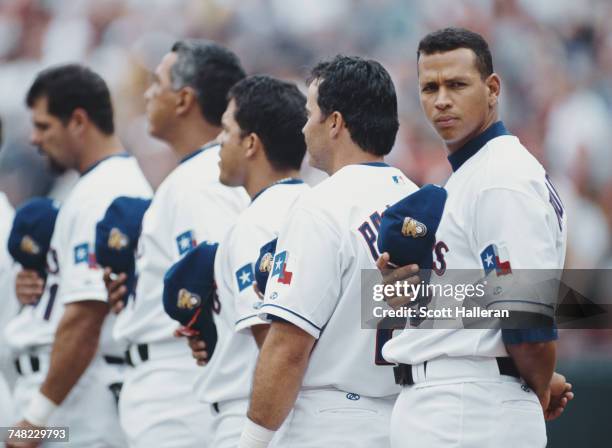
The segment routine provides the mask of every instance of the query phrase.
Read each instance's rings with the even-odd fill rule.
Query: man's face
[[[231,99],[222,117],[222,131],[218,138],[221,147],[220,154],[220,182],[229,186],[243,186],[246,175],[246,160],[247,142],[248,136],[242,136],[242,131],[239,125],[235,119],[236,105],[234,99]]]
[[[419,59],[418,66],[420,97],[421,104],[427,117],[437,132],[451,150],[457,149],[473,137],[485,130],[492,106],[490,105],[491,93],[486,80],[482,79],[475,63],[475,54],[471,49],[462,48],[442,53],[436,53],[429,55],[421,54]]]
[[[144,94],[149,129],[149,133],[155,137],[164,140],[168,130],[173,126],[173,121],[175,117],[175,109],[177,98],[177,93],[172,89],[171,74],[171,67],[176,63],[177,57],[177,53],[170,52],[165,55],[153,74],[153,79],[151,84]]]
[[[76,166],[76,161],[72,149],[72,139],[68,128],[68,124],[64,125],[58,117],[49,114],[48,109],[48,101],[46,96],[42,96],[35,101],[31,109],[31,117],[33,125],[33,129],[30,139],[31,143],[37,147],[40,153],[45,155],[48,159],[52,170],[60,173],[68,169]]]
[[[328,135],[326,123],[318,103],[318,92],[319,80],[315,80],[310,83],[308,89],[306,107],[308,119],[302,130],[304,135],[308,153],[310,157],[310,165],[321,170],[326,171],[326,156],[329,152],[327,150],[328,144]]]

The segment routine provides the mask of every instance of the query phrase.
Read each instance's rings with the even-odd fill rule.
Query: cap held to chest
[[[133,197],[120,196],[113,200],[105,213],[104,217],[96,224],[95,251],[95,260],[100,266],[109,267],[116,273],[127,273],[126,285],[128,289],[125,299],[132,293],[135,287],[135,266],[136,252],[144,215],[152,200]]]
[[[219,303],[216,296],[216,286],[214,278],[214,265],[218,244],[205,241],[186,253],[184,257],[172,266],[166,273],[164,277],[164,288],[162,297],[164,309],[168,316],[180,323],[179,332],[186,336],[198,336],[206,342],[209,358],[213,353],[217,339],[217,333],[213,318],[213,312],[220,312]]]
[[[46,198],[33,198],[19,207],[16,211],[8,241],[8,249],[11,256],[25,268],[44,273],[46,266],[46,259],[55,225],[56,220],[59,209],[53,200]]]
[[[431,269],[433,264],[432,250],[436,240],[436,233],[442,217],[447,196],[446,190],[438,186],[427,184],[417,191],[402,199],[387,209],[383,214],[377,243],[379,251],[389,253],[391,262],[399,266],[411,264],[418,264],[421,269]]]

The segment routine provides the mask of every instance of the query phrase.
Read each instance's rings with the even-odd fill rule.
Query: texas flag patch
[[[498,276],[511,274],[512,271],[507,251],[502,250],[503,254],[500,254],[500,249],[494,244],[490,244],[480,254],[481,261],[486,275],[495,270]],[[507,260],[502,262],[501,257],[505,258]]]
[[[191,230],[190,230],[181,234],[176,237],[177,249],[178,249],[179,255],[183,255],[193,248],[197,246],[197,242]]]
[[[89,244],[86,242],[76,245],[74,248],[74,264],[87,263],[88,267],[92,269],[97,269],[97,263],[95,253],[89,251]]]
[[[287,263],[289,255],[287,251],[284,251],[275,255],[273,269],[271,275],[272,278],[278,275],[278,282],[289,285],[291,281],[293,273],[288,271],[287,270]]]
[[[249,263],[239,269],[235,274],[238,286],[240,292],[250,286],[254,283],[254,274],[253,267],[252,263]]]

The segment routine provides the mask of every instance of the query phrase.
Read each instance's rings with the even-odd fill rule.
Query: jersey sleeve
[[[241,197],[236,191],[220,185],[210,185],[195,191],[189,191],[183,192],[180,198],[176,198],[171,234],[173,249],[173,262],[177,261],[186,253],[203,241],[220,242],[229,228],[234,224],[241,207]]]
[[[244,225],[239,224],[234,230],[229,249],[229,272],[225,273],[230,280],[234,299],[235,317],[235,331],[239,331],[257,324],[268,324],[269,322],[259,316],[259,310],[262,304],[262,300],[254,289],[255,281],[255,262],[259,253],[259,249],[268,241],[274,237],[273,232],[260,226]]]
[[[71,225],[65,228],[70,228],[70,234],[59,237],[66,243],[56,249],[60,252],[59,281],[60,286],[58,296],[59,302],[68,303],[88,300],[107,301],[107,293],[103,280],[103,270],[98,266],[95,256],[95,232],[96,224],[103,216],[106,206],[97,202],[83,203],[77,213],[71,217]]]
[[[340,253],[341,236],[327,219],[313,211],[303,207],[297,207],[282,228],[278,241],[272,269],[267,283],[265,300],[260,312],[267,318],[280,318],[294,324],[314,337],[318,339],[322,330],[332,315],[340,295],[341,275]]]
[[[546,323],[546,328],[535,328],[503,330],[503,338],[510,343],[548,341],[556,338],[556,331],[552,323],[557,296],[561,271],[559,231],[556,219],[551,216],[552,210],[549,205],[537,197],[525,192],[508,188],[492,188],[482,191],[476,202],[475,225],[474,229],[475,247],[486,277],[488,291],[496,291],[487,297],[487,309],[507,309],[516,316],[526,316],[522,322],[534,321]],[[520,325],[522,321],[517,321],[513,326]]]

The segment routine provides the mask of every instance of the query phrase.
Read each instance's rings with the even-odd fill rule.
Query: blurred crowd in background
[[[112,91],[116,114],[116,127],[125,145],[139,160],[148,179],[156,187],[177,162],[167,147],[147,135],[143,95],[155,66],[176,40],[187,37],[202,37],[220,42],[237,53],[249,73],[265,73],[290,79],[302,86],[310,65],[339,53],[375,58],[389,70],[398,90],[401,130],[388,162],[399,167],[418,184],[443,183],[451,172],[443,146],[425,120],[418,102],[416,52],[419,39],[430,31],[447,26],[463,26],[483,34],[491,46],[495,71],[502,76],[501,115],[506,125],[544,165],[561,194],[569,217],[567,268],[612,268],[612,2],[605,0],[200,0],[0,0],[0,115],[4,124],[4,143],[0,156],[0,188],[15,206],[32,195],[63,195],[76,174],[53,178],[35,148],[29,145],[30,121],[23,97],[38,71],[53,64],[77,61],[88,65],[105,77]],[[561,356],[612,356],[612,332],[572,331],[561,338]],[[306,168],[306,178],[314,183],[325,176]],[[516,217],[517,232],[521,231],[520,217]]]

